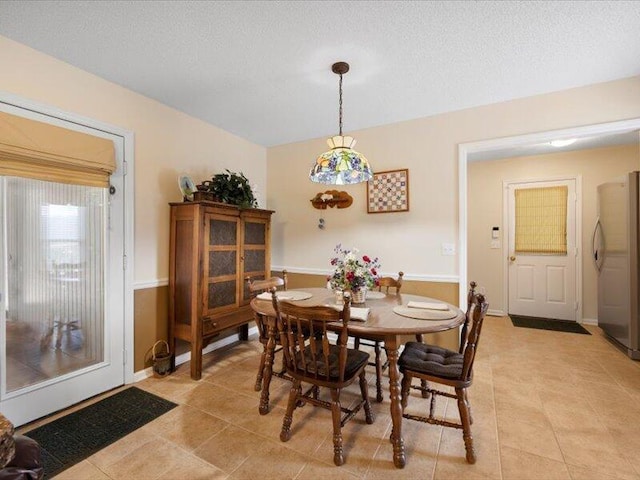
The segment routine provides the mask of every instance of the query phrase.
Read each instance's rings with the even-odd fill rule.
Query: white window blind
[[[105,188],[56,183],[17,177],[0,177],[4,182],[6,203],[5,207],[6,259],[8,285],[7,312],[8,339],[12,332],[29,332],[22,341],[36,342],[37,348],[25,348],[25,343],[7,349],[10,367],[15,366],[15,372],[8,368],[7,383],[9,391],[72,371],[103,361],[104,335],[105,228],[107,205],[107,192]],[[37,374],[26,377],[18,371],[26,366]],[[11,358],[12,353],[20,354],[18,358]]]
[[[110,174],[116,170],[115,153],[113,142],[107,139],[33,120],[4,112],[0,112],[0,175],[14,176],[53,181],[61,183],[108,187]]]

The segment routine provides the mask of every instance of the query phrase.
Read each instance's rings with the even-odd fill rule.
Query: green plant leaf
[[[257,201],[254,196],[249,181],[242,172],[236,173],[226,169],[226,173],[222,173],[214,175],[209,186],[209,191],[213,193],[221,202],[237,205],[243,208],[248,208],[257,207]]]

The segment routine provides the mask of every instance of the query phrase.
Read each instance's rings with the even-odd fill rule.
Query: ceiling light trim
[[[574,144],[577,140],[577,138],[568,138],[564,139],[558,139],[550,141],[549,144],[554,147],[559,148],[567,146]]]

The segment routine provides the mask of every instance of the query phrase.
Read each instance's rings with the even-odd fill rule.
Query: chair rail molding
[[[159,278],[161,279],[149,280],[145,281],[135,282],[133,286],[134,290],[138,290],[168,286],[169,282],[168,278]]]
[[[407,280],[429,282],[452,283],[459,283],[459,276],[455,275],[423,274],[409,273],[405,273],[402,279]],[[280,271],[285,270],[289,273],[293,273],[315,275],[321,275],[326,276],[333,273],[333,269],[321,269],[301,267],[282,266],[278,265],[271,265],[271,271]],[[379,272],[379,276],[397,276],[397,270],[392,272]]]

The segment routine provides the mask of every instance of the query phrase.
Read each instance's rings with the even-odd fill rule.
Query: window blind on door
[[[549,187],[519,189],[515,190],[515,252],[519,253],[548,254],[567,254],[567,208],[568,186]]]
[[[1,178],[4,199],[5,263],[8,294],[5,301],[7,321],[13,332],[22,332],[19,342],[14,340],[8,354],[10,360],[7,364],[7,390],[13,391],[102,362],[105,357],[105,292],[106,270],[105,258],[108,191],[102,188],[63,184],[15,177]],[[25,376],[25,364],[31,373]]]
[[[109,177],[116,169],[115,153],[113,141],[4,112],[0,112],[0,175],[28,178],[70,184],[100,187],[108,187]]]

